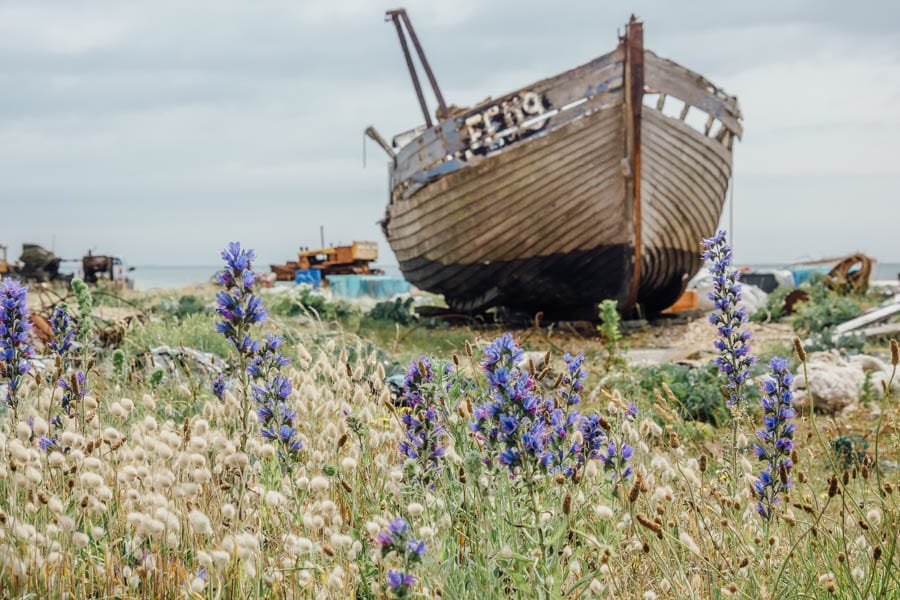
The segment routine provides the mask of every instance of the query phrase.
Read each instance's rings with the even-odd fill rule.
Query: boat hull
[[[663,98],[656,108],[645,102],[637,111],[629,101],[626,52],[621,44],[615,51],[578,68],[484,104],[432,128],[402,148],[391,169],[391,197],[382,226],[406,278],[419,288],[442,294],[453,309],[475,313],[497,305],[524,312],[581,318],[596,316],[596,303],[611,297],[627,313],[637,305],[646,312],[659,312],[675,302],[700,266],[699,239],[715,233],[731,174],[731,140],[741,132],[736,101],[690,71],[646,51],[643,89]],[[709,112],[710,122],[703,133],[681,119],[664,115],[662,108],[668,94]],[[547,116],[536,124],[515,114],[517,107],[538,96]],[[498,126],[490,120],[505,115]]]

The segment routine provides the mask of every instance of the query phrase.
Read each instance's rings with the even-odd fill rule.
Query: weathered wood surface
[[[407,277],[418,286],[453,296],[472,296],[475,291],[491,287],[491,282],[509,261],[588,251],[600,246],[630,243],[630,206],[626,203],[621,162],[624,151],[621,106],[604,109],[570,124],[565,128],[470,168],[447,176],[421,190],[408,201],[398,200],[389,208],[388,236]],[[447,265],[473,265],[479,267],[460,275]]]
[[[718,223],[724,201],[731,170],[730,154],[714,139],[706,137],[681,121],[664,115],[652,108],[645,107],[643,114],[643,251],[639,297],[648,309],[659,310],[674,301],[682,291],[682,285],[700,269],[699,240],[713,234]]]
[[[629,286],[639,283],[637,300],[646,310],[661,310],[677,299],[686,281],[700,269],[699,240],[715,233],[732,170],[731,137],[741,134],[738,102],[695,73],[645,50],[643,75],[647,91],[661,94],[657,107],[643,105],[638,135],[628,133],[625,86],[631,79],[625,71],[625,52],[621,44],[615,51],[577,68],[480,105],[429,130],[400,150],[391,173],[392,193],[385,220],[385,231],[406,277],[420,288],[444,294],[455,309],[476,311],[501,302],[528,308],[579,302],[590,304],[611,296],[626,304],[635,297]],[[552,113],[536,133],[533,126],[521,139],[514,131],[505,147],[479,146],[467,124],[477,122],[481,113],[533,90],[543,95]],[[660,112],[668,96],[707,113],[706,125],[700,130]],[[625,147],[629,134],[640,141],[638,153]],[[717,119],[725,135],[711,136]],[[634,186],[641,191],[640,208],[636,204]],[[635,173],[635,155],[642,159]],[[629,178],[640,177],[636,187]]]
[[[645,84],[648,89],[675,97],[689,105],[695,107],[720,120],[738,138],[742,136],[741,115],[736,97],[728,95],[704,77],[670,60],[659,57],[651,51],[646,50],[644,60],[645,71],[644,72]]]
[[[837,325],[834,330],[836,334],[842,334],[855,331],[866,326],[889,318],[896,314],[900,313],[900,297],[895,297],[875,309],[871,310],[860,316]]]
[[[562,74],[537,82],[496,99],[491,99],[451,119],[446,120],[431,128],[399,150],[391,178],[392,187],[408,184],[415,174],[444,162],[448,156],[455,156],[465,150],[468,145],[466,120],[493,106],[498,106],[525,92],[532,92],[546,98],[551,110],[559,110],[581,99],[589,99],[607,94],[621,94],[623,52],[620,47],[610,53]],[[580,117],[579,112],[563,111],[550,118],[546,134],[569,121]]]

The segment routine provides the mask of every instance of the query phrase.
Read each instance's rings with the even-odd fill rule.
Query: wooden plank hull
[[[660,311],[673,303],[700,266],[699,240],[715,232],[731,173],[731,139],[740,132],[727,128],[740,117],[736,102],[694,73],[646,51],[646,92],[665,94],[671,89],[703,107],[721,127],[718,137],[701,131],[646,104],[637,122],[625,86],[625,55],[622,44],[615,51],[585,65],[482,105],[426,131],[401,149],[391,170],[391,197],[382,226],[406,278],[421,289],[443,294],[453,309],[474,312],[496,306],[573,318],[594,317],[597,303],[610,297],[629,309],[636,301],[646,312]],[[629,133],[629,122],[639,123],[639,134]],[[632,182],[634,164],[641,183]],[[631,134],[640,148],[630,148]]]

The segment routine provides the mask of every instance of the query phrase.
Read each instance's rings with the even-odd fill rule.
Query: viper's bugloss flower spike
[[[57,386],[63,390],[61,402],[61,406],[65,414],[71,418],[74,418],[80,414],[77,411],[81,402],[86,396],[89,391],[87,384],[87,377],[83,371],[79,371],[70,375],[68,380],[64,377],[59,379]]]
[[[444,407],[437,396],[437,390],[428,389],[434,378],[431,362],[428,357],[423,356],[410,363],[403,385],[404,395],[400,418],[404,428],[404,438],[398,445],[399,452],[408,460],[414,461],[418,466],[417,478],[426,484],[433,485],[435,476],[442,468],[446,447],[445,440],[447,436],[445,428],[446,412]]]
[[[381,548],[382,557],[394,552],[406,559],[407,563],[417,563],[428,550],[424,541],[413,537],[411,528],[405,519],[401,517],[397,517],[390,521],[387,527],[375,534],[375,541]]]
[[[253,385],[253,394],[258,404],[257,415],[260,425],[260,435],[274,444],[278,450],[278,454],[282,461],[289,463],[298,457],[303,448],[299,433],[295,427],[297,414],[290,406],[287,401],[292,391],[292,385],[288,378],[280,374],[275,374],[270,382],[266,383],[262,386]]]
[[[290,360],[278,351],[283,344],[283,337],[269,333],[264,342],[256,345],[255,353],[247,367],[247,374],[256,379],[268,380],[275,371],[282,367],[290,364]]]
[[[405,405],[412,407],[420,405],[423,401],[421,393],[423,387],[432,382],[434,378],[431,361],[428,357],[423,355],[417,360],[410,362],[403,382],[404,400]]]
[[[791,405],[793,396],[790,388],[794,378],[787,368],[787,360],[775,356],[769,363],[771,371],[770,377],[763,384],[764,396],[759,400],[763,410],[763,427],[757,431],[758,442],[755,449],[758,459],[766,463],[764,468],[753,485],[753,489],[757,499],[757,511],[762,518],[770,520],[781,493],[786,492],[791,486],[789,474],[793,466],[791,455],[794,448],[793,439],[795,424],[791,421],[795,416],[795,411]]]
[[[713,291],[709,293],[709,299],[713,301],[716,310],[709,317],[710,323],[717,327],[717,339],[714,345],[719,354],[716,362],[721,372],[725,374],[728,406],[739,406],[745,398],[742,388],[749,376],[749,369],[755,362],[755,357],[751,353],[751,332],[742,329],[747,321],[746,309],[741,305],[742,295],[738,271],[732,268],[733,251],[726,241],[726,231],[720,230],[715,236],[703,240],[702,258],[711,263],[709,270],[713,277]]]
[[[54,308],[49,323],[54,337],[49,341],[48,346],[54,353],[60,357],[63,369],[68,366],[70,359],[68,355],[75,337],[75,329],[74,324],[68,312],[67,307],[63,302]]]
[[[31,331],[30,315],[27,305],[27,286],[22,285],[18,279],[6,278],[0,281],[0,361],[2,361],[2,373],[7,385],[6,404],[17,412],[19,398],[18,393],[23,377],[30,368],[34,352],[29,342],[29,335]]]
[[[584,461],[583,444],[584,435],[574,435],[580,424],[580,414],[569,407],[581,401],[578,395],[582,388],[583,357],[567,356],[567,374],[561,376],[560,383],[566,381],[566,389],[556,397],[544,398],[539,394],[535,375],[519,365],[523,354],[511,334],[506,333],[484,348],[485,357],[481,364],[490,390],[490,399],[474,409],[470,425],[477,439],[483,442],[489,463],[495,460],[507,468],[512,476],[520,467],[535,467],[545,472],[572,477]],[[590,444],[595,442],[594,438],[588,437]]]
[[[222,375],[217,375],[212,381],[211,388],[214,395],[221,400],[224,398],[224,394],[226,390],[226,384],[224,379]]]
[[[386,578],[386,582],[389,588],[396,598],[402,598],[406,597],[409,591],[415,584],[415,578],[412,574],[397,570],[392,569],[387,571]]]
[[[581,399],[580,394],[583,390],[583,381],[587,378],[587,373],[583,367],[585,357],[583,353],[573,356],[569,353],[566,353],[563,358],[567,368],[563,374],[561,382],[562,388],[558,392],[562,404],[573,405],[580,404]]]
[[[254,250],[241,248],[239,242],[232,242],[222,251],[221,256],[225,263],[225,268],[216,274],[216,280],[224,289],[216,294],[216,313],[222,319],[216,323],[217,330],[225,336],[241,354],[250,355],[259,350],[259,344],[252,341],[246,333],[247,328],[251,325],[265,321],[267,314],[262,305],[261,298],[253,292],[257,277],[252,270],[252,262],[255,258]]]

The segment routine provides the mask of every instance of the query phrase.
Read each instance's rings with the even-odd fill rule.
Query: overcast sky
[[[262,261],[284,261],[301,245],[316,246],[323,224],[327,242],[378,239],[385,263],[396,263],[378,227],[388,192],[384,153],[370,143],[367,168],[362,165],[362,131],[372,123],[387,137],[420,124],[421,118],[393,27],[383,22],[383,11],[395,5],[378,0],[296,0],[289,2],[166,0],[90,2],[0,1],[0,238],[17,258],[23,240],[52,245],[64,257],[80,257],[87,249],[124,255],[131,264],[215,265],[219,248],[233,238],[257,249]],[[741,99],[746,134],[735,150],[735,238],[739,261],[766,262],[865,251],[884,261],[900,261],[897,233],[900,215],[900,4],[835,1],[683,2],[658,1],[502,2],[463,0],[444,2],[407,0],[406,6],[449,103],[469,105],[579,64],[614,48],[619,30],[633,11],[645,22],[645,46],[704,75]]]

